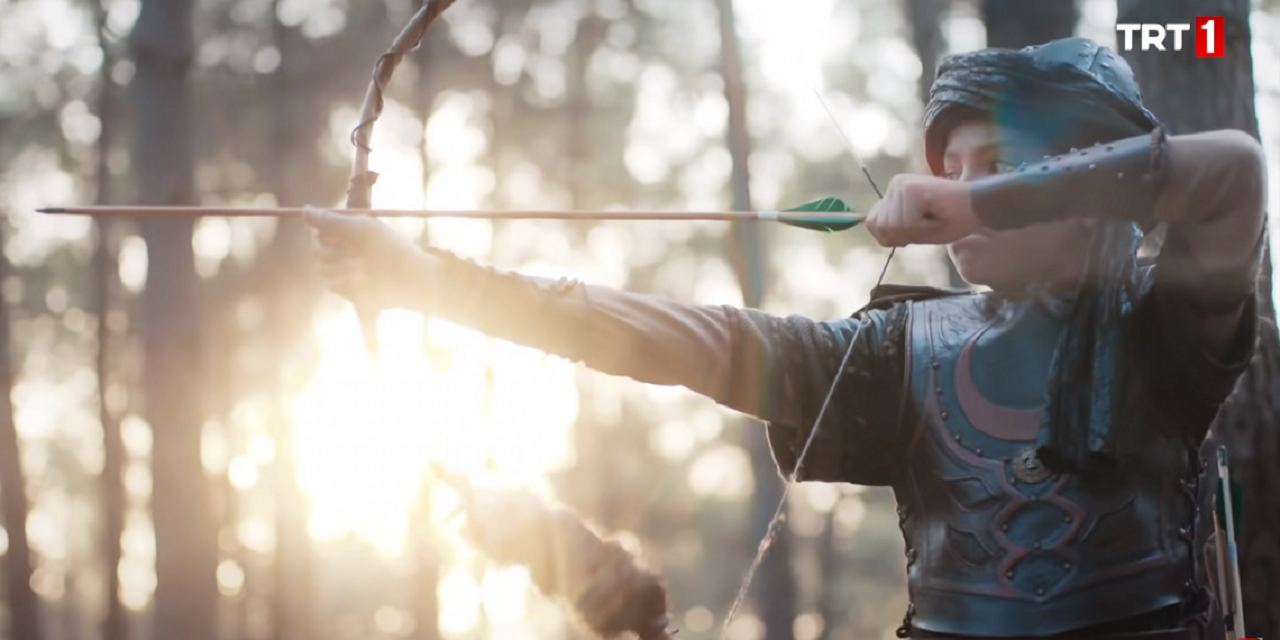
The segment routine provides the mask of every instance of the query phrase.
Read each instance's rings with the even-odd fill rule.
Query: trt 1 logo
[[[1140,47],[1143,52],[1153,48],[1159,51],[1166,51],[1166,37],[1172,33],[1172,51],[1179,51],[1183,50],[1183,34],[1191,30],[1193,25],[1186,23],[1157,24],[1153,23],[1120,23],[1116,25],[1117,32],[1123,33],[1121,45],[1123,51],[1132,51],[1134,47],[1134,37],[1136,33],[1141,37]],[[1195,20],[1195,32],[1194,36],[1196,57],[1224,57],[1224,29],[1225,21],[1223,16],[1197,16]]]

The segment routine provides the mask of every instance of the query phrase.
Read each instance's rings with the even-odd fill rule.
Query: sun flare
[[[314,328],[320,354],[314,377],[296,400],[296,447],[299,481],[311,502],[310,530],[319,540],[354,533],[388,554],[399,554],[408,524],[408,515],[422,488],[425,473],[431,460],[473,478],[506,484],[539,485],[548,471],[567,460],[569,431],[578,409],[573,365],[534,350],[491,339],[464,327],[399,311],[384,312],[378,324],[380,351],[376,360],[366,352],[353,308],[343,301],[341,311],[319,320]],[[381,142],[371,168],[380,174],[375,200],[378,206],[411,208],[424,205],[420,158],[405,138],[388,139]],[[476,207],[481,192],[472,181],[444,179],[466,174],[473,167],[475,144],[449,144],[440,145],[456,153],[436,155],[430,200],[459,208]],[[493,230],[487,221],[452,221],[466,224],[431,222],[432,242],[475,254],[488,245]],[[428,126],[440,138],[472,139],[463,114],[448,106],[438,111]],[[391,107],[384,119],[408,116]],[[397,225],[405,233],[415,233],[421,226]],[[438,117],[451,126],[438,126]]]

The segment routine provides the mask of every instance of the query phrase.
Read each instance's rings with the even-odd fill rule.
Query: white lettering
[[[1142,51],[1148,51],[1152,45],[1161,51],[1165,50],[1163,43],[1165,32],[1163,26],[1156,24],[1144,24],[1142,27]]]
[[[1147,51],[1154,47],[1160,51],[1166,51],[1165,44],[1165,38],[1168,32],[1173,32],[1173,51],[1181,51],[1183,46],[1183,34],[1190,31],[1191,25],[1187,23],[1171,23],[1163,25],[1152,23],[1119,23],[1115,26],[1117,31],[1123,34],[1122,50],[1131,52],[1134,48],[1134,33],[1141,32],[1141,51]]]
[[[1133,47],[1133,35],[1135,31],[1139,29],[1142,25],[1130,23],[1128,24],[1116,24],[1117,31],[1120,31],[1124,33],[1124,38],[1123,51],[1131,51]]]
[[[1216,36],[1215,27],[1217,21],[1212,19],[1207,21],[1202,25],[1201,29],[1206,32],[1206,44],[1205,51],[1207,55],[1216,55]]]

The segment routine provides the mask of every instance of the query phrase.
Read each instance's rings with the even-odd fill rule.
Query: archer
[[[818,433],[798,479],[893,487],[899,502],[911,602],[899,636],[917,638],[1199,639],[1205,636],[1211,600],[1195,568],[1196,496],[1207,466],[1197,453],[1214,416],[1252,356],[1257,328],[1254,289],[1264,237],[1265,165],[1259,143],[1239,130],[1169,136],[1145,107],[1128,64],[1093,41],[1071,38],[1017,51],[987,50],[949,57],[940,67],[923,123],[930,176],[898,176],[868,215],[867,228],[882,246],[945,245],[966,281],[992,289],[982,293],[883,287],[854,318],[825,322],[726,306],[692,305],[565,280],[557,281],[502,272],[432,249],[422,251],[373,218],[312,210],[322,276],[334,291],[380,308],[410,308],[649,384],[680,385],[765,421],[779,469],[790,474],[812,429]],[[1153,261],[1137,257],[1142,234],[1159,223],[1168,227],[1163,249]],[[815,423],[845,351],[852,354],[821,425]]]

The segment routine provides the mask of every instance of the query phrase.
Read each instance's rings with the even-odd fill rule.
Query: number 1
[[[1206,32],[1206,54],[1211,55],[1215,54],[1216,37],[1215,36],[1214,29],[1216,22],[1215,20],[1207,20],[1200,28]]]

